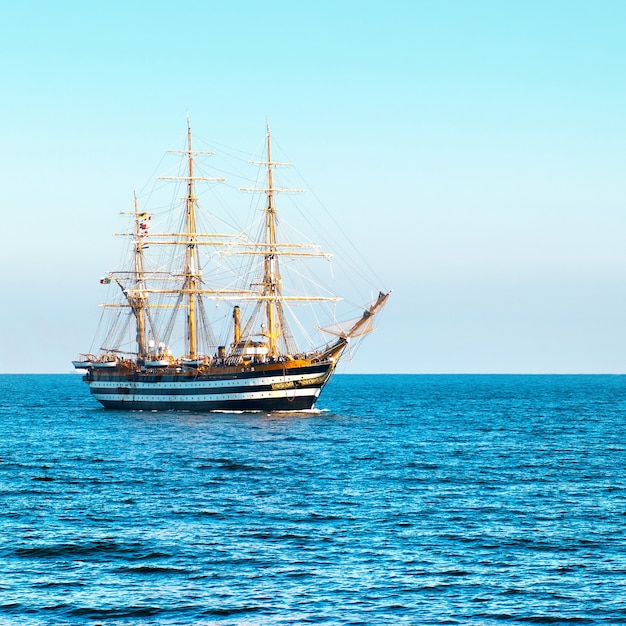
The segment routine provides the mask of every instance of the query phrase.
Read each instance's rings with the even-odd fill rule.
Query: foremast
[[[267,202],[265,212],[265,239],[266,251],[264,259],[264,273],[262,282],[266,313],[268,348],[270,357],[278,355],[277,341],[283,336],[284,322],[284,313],[281,302],[282,292],[282,282],[276,245],[277,212],[275,205],[275,190],[273,184],[273,168],[281,163],[271,161],[271,133],[268,124],[267,131],[267,160],[266,164],[268,180],[267,195]]]
[[[287,192],[300,193],[304,190],[278,188],[274,187],[273,172],[274,168],[280,166],[291,166],[291,163],[273,161],[271,155],[271,132],[268,124],[266,136],[267,161],[253,161],[249,163],[264,166],[267,172],[267,188],[242,188],[243,191],[266,192],[266,201],[264,212],[264,234],[260,244],[263,257],[263,274],[260,285],[262,292],[258,302],[264,307],[264,329],[261,334],[267,339],[268,356],[273,357],[292,354],[295,349],[285,317],[284,303],[291,301],[336,301],[340,298],[319,296],[284,296],[282,290],[282,280],[279,261],[280,255],[310,256],[322,256],[327,258],[331,256],[317,251],[300,251],[304,246],[285,244],[278,241],[277,230],[279,215],[275,203],[275,194]],[[339,332],[324,328],[319,329],[339,337],[335,342],[325,347],[316,349],[308,353],[312,361],[323,361],[327,359],[337,361],[352,339],[365,335],[373,330],[373,318],[385,305],[390,293],[380,292],[376,300],[367,307],[360,318],[344,325]],[[235,346],[239,340],[239,314],[238,309],[235,315]]]
[[[264,307],[265,328],[263,334],[267,338],[268,353],[269,357],[277,357],[283,352],[288,353],[295,350],[295,346],[288,345],[289,332],[283,306],[282,279],[280,271],[278,242],[277,237],[278,213],[275,203],[275,197],[277,193],[302,193],[301,189],[280,189],[274,187],[273,174],[273,168],[283,166],[291,166],[291,163],[272,161],[271,152],[271,131],[268,123],[266,133],[266,161],[252,161],[251,164],[265,166],[267,174],[267,187],[263,189],[245,189],[249,191],[261,191],[266,193],[266,202],[264,210],[264,239],[262,243],[264,250],[263,274],[260,286],[262,287],[262,300]]]

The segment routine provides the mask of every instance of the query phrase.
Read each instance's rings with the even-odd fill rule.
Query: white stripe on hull
[[[319,373],[289,375],[271,376],[256,378],[237,378],[225,380],[175,381],[170,382],[164,381],[154,382],[132,381],[113,381],[95,380],[88,383],[94,394],[94,388],[108,389],[117,388],[121,386],[128,388],[131,394],[138,393],[142,390],[170,390],[180,389],[191,390],[199,388],[206,389],[223,389],[231,387],[254,387],[295,382],[304,382],[319,378],[324,375]]]
[[[195,395],[171,395],[167,394],[159,395],[143,395],[139,392],[120,394],[99,394],[92,389],[92,393],[97,400],[113,402],[144,402],[157,405],[161,403],[190,403],[263,400],[274,399],[292,399],[298,397],[310,396],[317,398],[321,391],[321,387],[313,387],[305,389],[271,390],[256,392],[240,392],[229,394],[222,393],[216,394],[207,393]]]

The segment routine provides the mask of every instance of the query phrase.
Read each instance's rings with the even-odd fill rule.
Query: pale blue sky
[[[132,2],[5,2],[0,10],[1,103],[0,171],[2,190],[0,372],[70,372],[69,361],[90,345],[100,313],[99,277],[117,261],[112,234],[120,229],[119,211],[127,209],[133,189],[146,185],[162,155],[184,132],[188,111],[197,134],[243,150],[257,147],[269,117],[275,137],[346,231],[360,244],[393,296],[377,330],[343,372],[623,372],[626,368],[626,188],[625,1],[391,0],[387,2]]]

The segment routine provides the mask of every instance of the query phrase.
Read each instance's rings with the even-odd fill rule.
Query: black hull
[[[250,412],[299,411],[313,409],[323,387],[330,377],[334,368],[334,362],[328,361],[323,363],[284,367],[265,367],[217,369],[207,372],[183,372],[167,371],[155,372],[104,370],[91,372],[84,377],[92,394],[106,409],[151,411],[176,410],[199,412],[223,411]]]
[[[105,409],[121,410],[148,411],[169,411],[173,410],[180,411],[207,412],[282,412],[309,410],[313,408],[317,399],[305,397],[291,400],[289,398],[258,400],[248,402],[239,400],[200,402],[160,402],[156,403],[129,401],[115,401],[99,400]]]

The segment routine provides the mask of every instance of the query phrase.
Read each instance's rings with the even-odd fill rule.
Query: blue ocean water
[[[0,375],[0,624],[371,624],[620,623],[626,621],[626,376],[336,376],[322,395],[317,412],[304,414],[215,414],[122,412],[101,410],[77,375]]]

